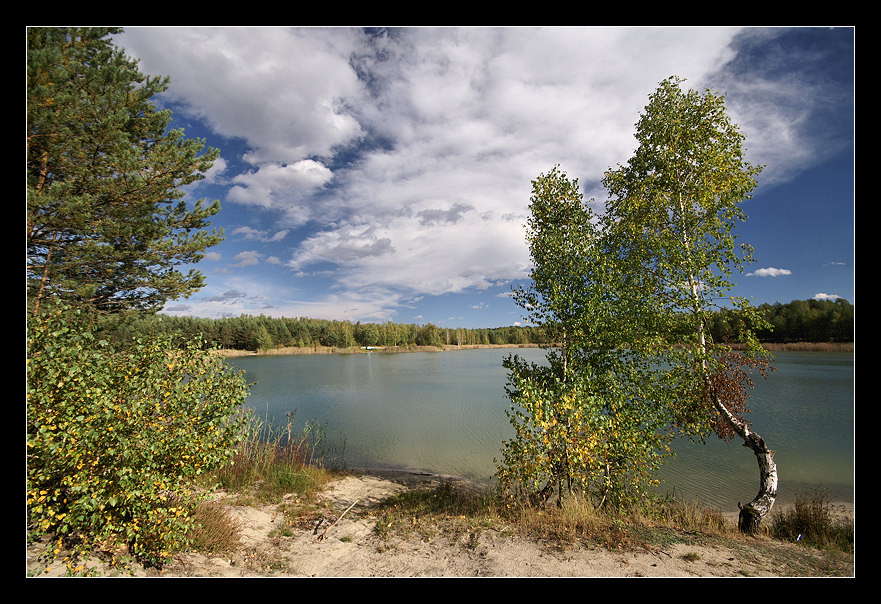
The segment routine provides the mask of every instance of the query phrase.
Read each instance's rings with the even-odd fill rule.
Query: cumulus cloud
[[[762,268],[752,272],[746,274],[746,276],[771,277],[786,276],[791,274],[791,270],[771,267],[766,268]]]
[[[341,281],[358,285],[376,283],[394,287],[415,287],[429,294],[486,287],[495,280],[522,278],[529,261],[523,233],[531,180],[560,161],[575,175],[598,182],[606,168],[629,155],[633,148],[632,123],[658,81],[683,68],[696,80],[728,59],[728,31],[566,29],[538,30],[465,28],[399,30],[371,42],[384,52],[370,57],[372,103],[359,113],[363,127],[387,144],[365,149],[354,166],[334,172],[336,190],[329,229],[303,241],[293,255],[292,265],[300,268],[310,260],[337,261],[346,257],[351,263],[340,274]],[[371,252],[381,239],[383,253],[351,254],[348,233],[354,229],[383,234],[376,242],[363,241],[357,249]],[[685,44],[701,46],[707,52],[691,53],[683,63],[679,51]],[[574,78],[570,66],[578,55],[583,72]],[[629,70],[633,79],[619,80],[615,70]]]
[[[219,135],[244,139],[252,146],[251,163],[288,162],[314,155],[329,156],[335,146],[347,144],[364,135],[357,119],[347,111],[346,103],[358,99],[365,87],[350,66],[349,59],[358,38],[351,31],[332,28],[227,27],[132,27],[118,38],[121,45],[140,58],[142,70],[155,74],[168,74],[172,80],[169,96],[184,105],[190,114],[205,120]]]
[[[271,242],[283,240],[287,235],[290,230],[284,229],[276,232],[270,235],[266,230],[260,230],[247,226],[241,226],[232,229],[231,234],[241,236],[246,239],[267,242]]]
[[[304,199],[318,191],[332,179],[332,173],[328,168],[317,161],[306,159],[287,165],[272,163],[236,176],[231,181],[233,185],[227,193],[227,199],[237,203],[267,209],[280,210],[286,214],[290,224],[301,224],[313,218],[310,206]]]
[[[813,299],[818,300],[834,301],[840,298],[841,296],[834,294],[818,293],[813,296]]]
[[[251,250],[249,251],[241,252],[235,256],[236,263],[230,266],[237,267],[241,267],[252,266],[258,264],[263,255],[256,251]]]
[[[808,109],[798,104],[814,86],[768,77],[746,81],[728,76],[741,30],[734,28],[480,28],[410,28],[369,31],[351,28],[181,28],[130,28],[119,40],[148,73],[169,74],[173,80],[169,95],[187,115],[203,120],[219,135],[243,141],[247,151],[216,166],[230,185],[225,200],[248,210],[255,226],[263,215],[267,223],[233,232],[267,244],[277,234],[308,224],[312,232],[295,240],[281,257],[294,275],[333,274],[339,292],[376,288],[370,298],[337,298],[332,305],[393,307],[399,290],[431,294],[486,288],[497,282],[526,277],[529,261],[523,230],[533,178],[559,164],[584,185],[586,196],[604,198],[599,186],[604,170],[628,159],[636,145],[633,126],[658,82],[674,74],[686,78],[688,86],[699,89],[716,82],[733,87],[734,107],[752,132],[773,133],[774,147],[758,148],[758,161],[778,152],[800,161],[797,150],[805,148],[798,130]],[[258,251],[237,256],[238,266],[259,261]],[[776,276],[789,273],[780,269],[760,269],[754,276]],[[793,109],[779,111],[781,98]]]

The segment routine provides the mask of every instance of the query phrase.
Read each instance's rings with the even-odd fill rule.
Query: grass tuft
[[[229,463],[215,471],[212,477],[220,487],[233,492],[252,495],[262,502],[279,502],[285,495],[294,494],[300,497],[310,497],[320,490],[332,477],[332,472],[324,466],[323,460],[327,449],[323,431],[315,425],[307,424],[301,432],[294,433],[292,415],[286,426],[281,429],[252,417],[242,443]]]
[[[798,543],[819,549],[840,551],[848,553],[854,553],[854,523],[852,519],[836,517],[828,500],[828,493],[821,489],[815,489],[805,493],[797,494],[795,504],[776,513],[773,517],[770,529],[771,535],[777,539]]]
[[[215,501],[206,501],[198,505],[195,510],[196,527],[192,535],[192,550],[203,553],[216,553],[233,551],[239,543],[241,523],[231,518],[225,510],[225,506]]]

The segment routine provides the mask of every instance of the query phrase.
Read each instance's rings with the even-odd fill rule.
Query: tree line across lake
[[[803,342],[826,343],[845,343],[854,341],[854,306],[842,297],[835,300],[795,300],[788,303],[763,304],[756,307],[760,314],[771,327],[755,329],[755,335],[762,343],[794,343]],[[709,330],[718,342],[733,336],[737,333],[737,320],[734,312],[726,309],[714,313]]]
[[[294,348],[408,347],[419,346],[527,345],[549,343],[543,328],[531,326],[513,326],[490,328],[445,328],[433,324],[367,323],[297,317],[293,318],[245,315],[216,319],[154,314],[116,321],[106,327],[106,334],[115,340],[169,334],[185,340],[201,338],[207,347],[248,351]],[[772,328],[755,330],[760,341],[768,343],[813,342],[854,342],[854,306],[844,299],[832,300],[798,300],[787,303],[763,304],[757,308]],[[708,320],[710,333],[717,342],[734,338],[738,329],[735,312],[724,309],[712,314]]]

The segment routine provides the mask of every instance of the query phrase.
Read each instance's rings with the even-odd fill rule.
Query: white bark
[[[747,533],[753,533],[757,531],[762,519],[769,514],[776,500],[778,485],[778,477],[776,464],[774,460],[774,452],[768,448],[763,438],[750,430],[746,424],[736,419],[729,411],[718,397],[714,397],[715,405],[718,411],[726,418],[735,431],[744,441],[744,446],[751,448],[757,458],[760,474],[760,487],[756,496],[750,503],[743,505],[738,501],[738,506],[740,510],[738,525],[741,531]]]

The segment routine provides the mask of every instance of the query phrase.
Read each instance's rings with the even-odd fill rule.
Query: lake
[[[389,468],[457,475],[480,481],[491,481],[502,442],[514,434],[505,412],[511,404],[505,394],[506,374],[501,361],[512,352],[536,363],[545,357],[542,349],[474,349],[462,351],[325,355],[248,356],[227,359],[230,364],[245,371],[246,380],[254,383],[247,404],[260,416],[284,424],[287,414],[294,411],[298,427],[309,421],[320,425],[350,468]],[[811,487],[824,487],[833,501],[854,502],[854,353],[776,353],[772,364],[778,369],[756,384],[751,394],[749,421],[775,452],[779,475],[779,502],[792,502],[796,493]],[[727,511],[736,510],[737,502],[749,502],[759,489],[756,456],[738,440],[726,443],[713,436],[704,444],[681,441],[676,444],[677,457],[662,469],[662,491]]]

